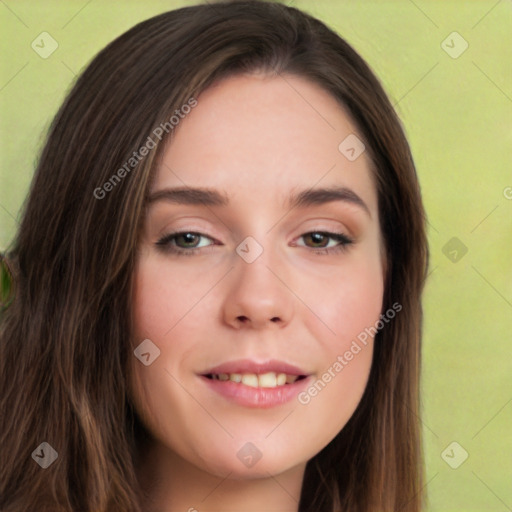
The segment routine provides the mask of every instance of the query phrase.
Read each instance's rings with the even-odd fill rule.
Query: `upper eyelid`
[[[318,218],[316,219],[309,219],[305,221],[308,223],[316,223],[321,225],[319,227],[313,226],[301,231],[300,236],[301,235],[313,232],[326,232],[336,234],[341,233],[351,238],[356,238],[356,234],[353,232],[356,227],[358,231],[357,225],[352,227],[340,219],[324,218]],[[184,227],[168,228],[161,229],[157,235],[160,238],[173,234],[190,233],[196,233],[206,237],[219,240],[215,236],[207,235],[206,232],[211,231],[210,227],[204,225],[200,225],[189,227],[185,225]],[[329,227],[324,223],[337,224],[337,227]],[[230,234],[233,234],[233,230],[229,229]],[[188,220],[185,217],[179,220]]]

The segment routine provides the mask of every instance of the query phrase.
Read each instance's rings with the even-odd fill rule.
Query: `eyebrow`
[[[371,217],[370,211],[364,200],[352,190],[346,187],[338,186],[333,186],[324,188],[314,188],[292,193],[289,198],[285,206],[290,209],[295,208],[303,208],[320,205],[336,201],[346,202],[360,207]],[[148,199],[149,204],[159,201],[165,201],[177,204],[215,206],[225,207],[229,205],[229,196],[214,189],[198,187],[180,187],[178,188],[168,188],[157,191],[151,194]]]

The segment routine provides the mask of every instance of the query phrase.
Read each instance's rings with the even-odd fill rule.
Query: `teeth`
[[[277,377],[275,373],[273,372],[269,372],[264,374],[263,374],[258,377],[259,385],[260,387],[264,387],[268,388],[271,387],[275,387],[277,384]]]
[[[248,386],[253,387],[258,387],[258,376],[255,374],[244,374],[242,377],[242,383]]]
[[[276,384],[279,385],[284,385],[286,382],[287,378],[286,374],[282,373],[281,373],[277,375],[276,380]]]
[[[229,374],[224,373],[218,374],[213,374],[212,376],[213,380],[230,381],[243,384],[252,387],[272,388],[278,386],[294,383],[299,377],[295,375],[288,375],[284,373],[267,372],[259,375],[253,373],[247,374],[241,374],[237,373]]]

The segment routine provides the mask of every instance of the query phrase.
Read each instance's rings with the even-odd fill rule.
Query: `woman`
[[[422,291],[428,262],[423,209],[414,164],[401,125],[377,78],[349,45],[321,22],[292,7],[257,1],[238,1],[181,8],[142,22],[105,47],[81,75],[54,120],[32,184],[16,240],[7,258],[15,272],[16,296],[1,318],[2,447],[1,510],[173,511],[177,510],[420,511],[423,472],[418,418]]]

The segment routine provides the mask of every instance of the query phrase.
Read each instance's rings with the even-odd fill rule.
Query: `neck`
[[[298,512],[299,501],[305,468],[305,464],[297,466],[277,475],[269,475],[268,478],[242,479],[230,478],[229,472],[223,477],[213,475],[189,463],[167,447],[154,441],[145,449],[137,470],[140,483],[147,499],[143,507],[144,512],[258,512],[264,510],[279,512]]]

